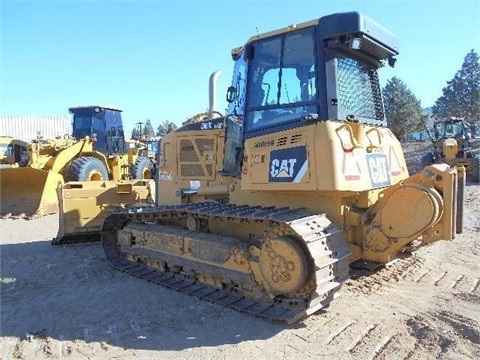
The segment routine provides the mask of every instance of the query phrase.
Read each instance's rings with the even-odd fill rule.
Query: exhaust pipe
[[[209,81],[209,119],[213,119],[221,116],[219,112],[217,111],[216,106],[216,102],[217,82],[221,75],[222,74],[220,70],[217,70],[210,76]]]

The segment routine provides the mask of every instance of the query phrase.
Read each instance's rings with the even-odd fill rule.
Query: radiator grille
[[[179,159],[181,176],[185,177],[202,178],[208,177],[210,178],[213,174],[214,165],[211,161],[206,163],[207,159],[214,159],[214,156],[206,154],[208,151],[211,155],[214,150],[215,139],[211,138],[199,138],[195,139],[180,139],[180,154]]]
[[[196,177],[200,178],[205,176],[207,175],[211,175],[212,171],[212,166],[210,165],[206,165],[206,169],[208,174],[205,174],[205,172],[203,168],[200,164],[182,164],[181,167],[181,176],[186,177]]]
[[[182,139],[181,141],[180,139],[180,162],[198,162],[199,160],[197,155],[193,144],[190,140],[186,139]]]

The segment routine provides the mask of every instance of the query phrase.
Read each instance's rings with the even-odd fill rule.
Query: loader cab
[[[447,138],[464,139],[471,139],[471,134],[466,123],[465,123],[463,119],[457,119],[453,118],[451,119],[434,123],[433,130],[434,128],[435,141],[439,141],[439,140]]]
[[[228,114],[242,122],[244,126],[244,138],[249,138],[301,126],[314,121],[336,120],[353,121],[377,125],[386,125],[384,110],[377,70],[387,62],[392,66],[395,62],[394,56],[398,54],[396,38],[386,30],[368,18],[355,12],[330,15],[319,19],[252,37],[245,46],[231,50],[235,65],[232,83],[227,92]]]
[[[72,124],[73,131],[72,136],[80,140],[86,136],[95,138],[94,149],[105,154],[122,154],[127,152],[127,146],[125,139],[121,114],[122,110],[114,108],[98,106],[85,106],[70,108],[69,112],[73,115]]]

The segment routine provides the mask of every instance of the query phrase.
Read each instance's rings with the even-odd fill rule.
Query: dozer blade
[[[64,183],[62,175],[55,172],[36,169],[28,167],[19,167],[15,168],[0,168],[0,209],[1,215],[43,216],[44,215],[58,212],[58,207],[57,186],[61,186]]]
[[[127,180],[123,181],[100,181],[78,182],[69,182],[58,188],[59,208],[59,230],[57,235],[52,241],[52,245],[79,243],[99,241],[101,237],[100,233],[105,218],[117,209],[136,204],[141,204],[148,207],[147,201],[150,197],[149,185],[149,181],[145,180]]]

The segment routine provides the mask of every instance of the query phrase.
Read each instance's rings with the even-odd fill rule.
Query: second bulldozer
[[[156,206],[127,208],[106,214],[101,231],[101,239],[107,259],[118,269],[142,278],[255,316],[292,323],[328,306],[349,276],[349,265],[353,263],[377,265],[391,261],[418,240],[425,245],[441,239],[451,240],[461,229],[462,194],[465,184],[462,172],[446,164],[430,165],[415,175],[409,175],[400,143],[386,125],[378,70],[384,64],[394,64],[398,52],[396,38],[380,25],[360,13],[340,13],[251,37],[245,45],[231,51],[235,64],[232,82],[227,92],[228,110],[226,116],[218,116],[211,100],[210,115],[197,122],[188,123],[161,139],[156,178]],[[98,222],[103,210],[99,205],[104,189],[65,187],[63,191],[60,222],[68,221],[55,243],[91,240],[95,234],[80,231]],[[77,214],[89,205],[91,222]]]
[[[99,181],[137,179],[153,179],[152,164],[144,147],[129,146],[125,139],[121,114],[122,110],[113,107],[95,106],[70,107],[69,112],[73,115],[72,124],[72,134],[66,134],[62,138],[51,140],[37,139],[28,144],[29,163],[24,167],[8,168],[0,168],[0,182],[1,214],[14,214],[41,215],[58,211],[57,187],[68,181]]]

